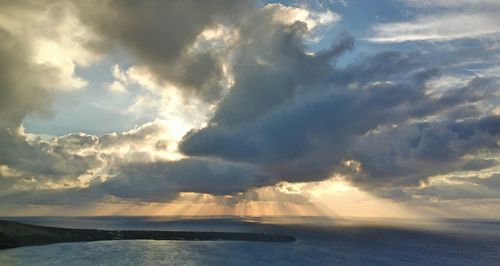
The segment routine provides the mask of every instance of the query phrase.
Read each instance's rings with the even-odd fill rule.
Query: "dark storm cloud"
[[[355,144],[364,147],[380,140],[363,137],[370,131],[387,124],[398,124],[447,111],[451,112],[458,107],[480,101],[494,95],[495,82],[477,77],[464,86],[445,93],[437,98],[428,96],[425,90],[427,81],[439,75],[433,67],[426,69],[418,54],[383,53],[367,60],[366,64],[361,63],[338,70],[328,65],[320,65],[320,71],[328,71],[323,80],[317,77],[309,81],[304,77],[302,86],[309,89],[281,100],[284,104],[278,104],[271,110],[263,113],[257,120],[240,111],[231,112],[224,109],[223,101],[210,126],[187,135],[180,149],[188,155],[214,156],[228,160],[255,163],[288,181],[302,181],[321,180],[331,174],[334,166],[347,159],[358,158],[368,171],[368,180],[382,176],[399,183],[413,172],[412,183],[418,183],[418,177],[425,178],[416,163],[411,167],[402,168],[397,162],[408,159],[405,153],[396,154],[391,158],[378,158],[378,154],[368,157],[356,151]],[[411,156],[421,161],[443,160],[448,170],[460,156],[481,148],[497,149],[496,141],[499,137],[493,132],[496,118],[491,116],[478,122],[456,123],[452,125],[455,129],[443,128],[431,122],[416,133],[415,138],[421,138],[419,145]],[[265,84],[266,80],[255,79],[256,85],[234,90],[226,99],[233,100],[239,89],[251,91],[261,83]],[[406,132],[396,132],[393,137],[389,132],[383,132],[379,138],[388,138],[386,142],[390,144]],[[342,80],[357,81],[356,88],[341,86]],[[298,63],[294,73],[290,79],[305,74]],[[460,136],[458,131],[473,130],[473,136]],[[227,116],[238,117],[231,120],[238,122],[230,123],[218,118]],[[404,148],[409,138],[395,144],[395,148]],[[370,170],[374,163],[368,159],[373,157],[381,166]],[[380,145],[372,150],[383,152],[386,146]],[[253,105],[247,96],[239,99]],[[308,64],[308,71],[315,72]],[[266,92],[259,96],[266,99]],[[399,75],[392,75],[399,71],[404,71]],[[383,163],[386,159],[394,164]]]
[[[137,62],[151,70],[160,81],[174,82],[190,92],[209,100],[218,99],[223,88],[219,85],[222,74],[222,63],[216,51],[190,51],[189,48],[195,43],[197,36],[205,30],[218,24],[231,24],[245,15],[245,11],[254,10],[251,1],[238,1],[216,0],[204,1],[181,0],[167,1],[110,1],[89,1],[77,3],[79,7],[81,17],[83,22],[95,30],[99,34],[101,41],[90,45],[101,51],[107,52],[113,49],[125,48],[131,51]]]
[[[93,203],[105,199],[111,198],[101,190],[98,188],[90,187],[88,188],[69,188],[47,189],[30,189],[29,194],[24,191],[17,191],[15,190],[8,193],[4,193],[0,198],[4,204],[23,204],[46,205],[71,205],[76,206],[81,205],[85,205],[89,203]]]
[[[265,114],[274,110],[284,104],[289,104],[296,98],[322,88],[314,85],[323,82],[331,73],[331,63],[340,55],[353,47],[353,38],[347,34],[341,35],[337,42],[333,44],[331,48],[315,56],[308,54],[303,41],[303,35],[307,25],[301,22],[296,22],[291,25],[274,25],[268,21],[272,21],[272,13],[267,9],[254,15],[252,19],[242,25],[241,36],[233,69],[236,82],[229,93],[219,105],[212,122],[222,126],[250,122]]]
[[[263,186],[276,182],[268,175],[261,172],[255,167],[243,164],[225,162],[220,160],[211,160],[194,158],[190,158],[172,162],[134,163],[124,165],[118,168],[119,174],[99,186],[110,194],[121,198],[151,201],[166,201],[175,198],[179,192],[192,192],[207,193],[219,195],[229,194],[237,192],[243,192],[252,187],[257,186]]]
[[[496,159],[472,159],[468,161],[463,165],[462,169],[466,171],[473,171],[477,170],[486,169],[500,164],[500,162]]]
[[[15,130],[27,113],[46,111],[47,105],[51,102],[52,94],[48,89],[39,85],[40,79],[46,75],[51,76],[55,70],[42,66],[36,66],[30,63],[29,57],[31,52],[24,42],[20,40],[4,29],[0,26],[0,39],[2,40],[0,44],[0,125],[4,128],[9,127]]]
[[[343,160],[355,159],[361,162],[363,173],[350,173],[354,183],[370,191],[377,190],[369,184],[400,187],[414,185],[434,174],[469,168],[474,164],[476,170],[491,167],[496,161],[485,164],[461,160],[462,156],[483,150],[498,152],[498,136],[492,125],[498,124],[496,116],[477,119],[482,115],[478,105],[498,97],[498,79],[476,77],[467,83],[437,95],[428,94],[428,83],[458,64],[477,57],[477,51],[470,56],[461,57],[455,52],[449,52],[443,55],[443,62],[433,54],[407,53],[388,51],[377,54],[341,68],[335,66],[335,59],[352,48],[352,38],[347,35],[340,36],[337,43],[329,50],[311,55],[303,45],[301,37],[303,26],[298,22],[290,26],[275,27],[272,34],[260,27],[266,20],[258,19],[246,36],[252,40],[238,56],[234,67],[235,83],[231,91],[222,101],[208,127],[188,133],[179,147],[186,155],[216,157],[231,161],[254,163],[283,180],[290,181],[306,181],[321,180],[340,170]],[[383,131],[378,135],[370,133],[392,125],[402,125],[406,129],[395,132],[389,130]],[[401,191],[388,196],[401,198]],[[425,125],[413,122],[426,119]],[[267,37],[252,39],[253,34]],[[407,146],[412,142],[417,142],[414,147]],[[385,138],[384,144],[375,145]],[[256,16],[266,16],[264,12]],[[366,148],[375,146],[372,151]],[[464,122],[452,122],[468,119]]]
[[[454,170],[479,170],[498,165],[497,160],[462,159],[464,155],[480,152],[499,152],[498,140],[500,131],[495,130],[494,126],[480,126],[495,121],[500,124],[500,118],[496,116],[470,121],[445,123],[441,122],[409,124],[395,128],[387,128],[375,133],[361,137],[354,145],[353,158],[363,163],[363,174],[352,176],[354,182],[393,186],[417,185],[420,181],[424,181],[430,176],[438,174],[444,174]]]
[[[111,200],[111,195],[120,199],[139,201],[166,202],[176,198],[179,192],[191,192],[208,193],[216,195],[223,195],[247,191],[250,187],[270,185],[275,183],[272,177],[249,165],[213,160],[191,158],[178,161],[160,161],[149,163],[127,163],[119,165],[115,171],[117,175],[103,182],[97,181],[91,182],[87,188],[33,189],[28,193],[14,191],[10,193],[0,194],[0,199],[6,203],[24,203],[58,205],[85,204],[105,200]],[[10,180],[6,178],[5,183]],[[5,181],[0,178],[0,182]]]
[[[462,200],[466,199],[475,200],[485,200],[498,199],[498,195],[500,192],[500,174],[492,174],[484,177],[472,176],[452,176],[446,178],[452,183],[441,183],[429,185],[414,191],[414,195],[427,199],[452,200]]]

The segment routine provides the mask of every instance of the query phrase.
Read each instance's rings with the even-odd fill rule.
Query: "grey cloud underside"
[[[128,164],[120,167],[118,176],[100,186],[111,194],[121,198],[133,198],[142,200],[163,201],[176,197],[178,192],[191,192],[208,193],[218,195],[223,195],[246,191],[249,187],[269,185],[275,182],[271,176],[261,173],[254,167],[242,164],[232,163],[216,160],[210,160],[193,158],[172,162],[156,162],[145,164]],[[143,185],[145,181],[148,185]]]
[[[245,15],[244,11],[253,10],[253,3],[247,0],[239,1],[218,0],[202,1],[183,0],[165,1],[110,1],[94,1],[78,2],[80,15],[84,23],[94,29],[101,37],[100,42],[88,44],[99,51],[108,52],[118,48],[124,48],[132,53],[139,64],[144,66],[151,70],[159,81],[168,81],[180,86],[188,97],[194,95],[210,101],[217,100],[220,96],[223,89],[219,82],[222,76],[222,62],[221,55],[216,51],[189,51],[189,47],[195,43],[197,36],[205,30],[218,24],[231,24]]]
[[[419,196],[434,198],[438,198],[442,200],[453,200],[468,199],[477,200],[498,199],[498,194],[500,191],[500,174],[495,174],[486,178],[470,177],[457,177],[453,179],[459,183],[452,185],[439,185],[417,190],[414,193]]]
[[[418,178],[427,178],[418,166],[418,162],[438,160],[449,166],[463,155],[481,148],[498,151],[498,128],[498,117],[492,116],[479,121],[474,117],[463,123],[456,123],[453,128],[443,128],[438,121],[419,124],[413,123],[404,127],[422,127],[412,136],[407,136],[403,130],[394,133],[390,131],[366,136],[369,131],[383,125],[404,124],[411,120],[447,112],[463,118],[460,113],[465,105],[470,105],[495,96],[498,83],[493,80],[477,78],[461,87],[435,98],[425,94],[425,82],[438,75],[436,68],[425,69],[423,63],[416,64],[419,54],[408,55],[393,53],[383,53],[356,65],[338,70],[326,64],[321,67],[331,70],[322,79],[314,78],[312,84],[300,84],[295,87],[308,88],[307,92],[302,91],[291,96],[287,100],[277,101],[271,111],[265,112],[256,119],[247,119],[246,111],[224,113],[225,109],[220,108],[214,119],[212,125],[187,135],[180,149],[189,155],[214,156],[228,160],[256,163],[278,176],[282,176],[286,180],[301,181],[320,180],[332,173],[332,168],[343,160],[358,158],[370,174],[368,180],[384,176],[390,181],[412,174],[415,178],[412,182],[418,183]],[[387,137],[387,143],[404,149],[408,142],[416,142],[416,154],[387,152],[394,158],[384,158],[378,155],[368,156],[360,151],[378,141]],[[395,165],[400,160],[409,160],[409,155],[416,158],[403,171]],[[228,116],[240,116],[232,119],[238,123],[226,122],[218,118]],[[253,106],[252,98],[243,96],[240,100],[245,101],[247,106]],[[382,154],[387,146],[381,145],[373,149]],[[357,82],[357,88],[346,88],[351,82]],[[307,71],[299,67],[294,72],[302,74]],[[225,98],[232,102],[231,96],[240,94],[236,91]],[[456,139],[460,147],[450,147]],[[311,67],[298,62],[297,66],[306,66],[308,72]],[[394,165],[384,164],[383,160],[391,161]],[[267,93],[264,89],[260,97],[265,98]],[[373,83],[381,78],[386,82]],[[398,143],[396,137],[405,137]],[[259,84],[266,84],[264,80],[260,79]],[[268,85],[268,90],[273,90],[272,85]],[[289,90],[294,90],[294,86],[289,86]],[[476,112],[475,107],[468,107]]]
[[[108,1],[74,2],[79,18],[101,38],[97,43],[87,43],[89,48],[104,53],[112,53],[122,48],[131,53],[138,64],[149,68],[158,80],[172,82],[182,87],[187,96],[199,97],[209,102],[220,101],[207,127],[187,133],[180,145],[180,150],[190,157],[177,161],[157,160],[133,149],[155,139],[155,149],[165,149],[169,144],[159,136],[163,129],[157,123],[150,123],[128,132],[94,136],[82,133],[75,133],[49,140],[31,139],[16,130],[27,113],[45,111],[54,92],[36,85],[42,76],[52,75],[54,70],[32,65],[23,51],[22,41],[0,30],[2,41],[0,45],[0,163],[18,172],[8,175],[0,170],[0,202],[47,204],[81,204],[103,200],[166,201],[174,199],[180,192],[196,192],[220,195],[231,194],[284,181],[290,182],[323,180],[335,173],[342,173],[360,188],[386,197],[408,199],[414,196],[440,196],[447,198],[460,198],[460,191],[469,191],[462,197],[477,198],[498,198],[498,176],[492,175],[481,179],[467,178],[467,182],[487,188],[474,192],[472,184],[465,187],[439,186],[420,189],[419,184],[427,182],[429,176],[457,171],[483,171],[498,168],[500,117],[490,109],[499,103],[498,77],[471,77],[465,83],[437,94],[429,93],[429,82],[445,74],[454,73],[458,65],[472,59],[488,61],[499,50],[465,46],[449,52],[431,48],[428,53],[386,51],[370,56],[362,56],[356,63],[340,66],[336,63],[345,54],[354,49],[354,38],[346,33],[339,35],[329,49],[312,54],[304,43],[308,28],[302,21],[287,25],[272,20],[276,7],[260,9],[246,1]],[[235,84],[221,100],[222,57],[221,51],[207,51],[192,53],[188,50],[202,31],[219,23],[237,27],[240,38],[226,52],[231,52],[230,65]],[[73,184],[83,175],[92,177],[84,189]],[[361,164],[361,171],[344,166],[345,160],[355,160]],[[132,151],[123,157],[113,151],[125,144]]]
[[[179,192],[190,192],[209,193],[215,195],[224,195],[246,191],[249,187],[270,185],[275,183],[272,177],[261,172],[253,166],[243,164],[226,162],[218,160],[210,160],[193,158],[176,161],[161,161],[146,163],[128,163],[119,165],[114,170],[118,174],[105,182],[95,181],[85,188],[53,189],[43,189],[33,190],[29,193],[16,191],[9,193],[0,193],[0,196],[5,203],[23,203],[68,205],[83,205],[88,203],[106,200],[111,201],[121,200],[138,201],[165,202],[175,199]]]
[[[254,163],[283,180],[290,181],[304,181],[321,180],[342,169],[339,165],[343,160],[356,159],[363,165],[363,173],[349,173],[352,181],[368,191],[377,193],[377,189],[382,186],[401,188],[407,186],[415,186],[432,175],[458,170],[466,170],[474,164],[475,171],[499,165],[494,159],[480,165],[473,159],[463,159],[463,156],[480,152],[489,152],[497,156],[499,151],[498,116],[481,111],[481,105],[498,104],[498,79],[476,77],[464,84],[438,95],[429,95],[427,83],[457,65],[470,60],[494,55],[497,51],[487,52],[463,48],[448,52],[437,58],[432,54],[384,52],[342,68],[334,66],[335,58],[352,48],[352,39],[346,35],[340,36],[338,43],[333,45],[331,49],[315,55],[307,54],[302,44],[297,24],[285,31],[291,37],[264,38],[262,45],[284,49],[267,48],[268,53],[244,53],[236,66],[236,83],[229,95],[223,99],[209,126],[186,135],[180,147],[186,155],[217,157],[232,161]],[[398,129],[374,133],[378,128],[399,125]],[[257,57],[268,64],[254,63]]]
[[[498,139],[500,132],[498,125],[500,121],[499,116],[464,122],[434,123],[421,123],[405,125],[397,128],[384,129],[381,133],[364,136],[354,144],[354,157],[363,163],[365,173],[359,176],[353,176],[354,180],[373,183],[389,183],[394,186],[411,184],[416,185],[430,176],[438,174],[444,174],[454,170],[480,170],[498,165],[498,161],[494,159],[464,159],[463,155],[481,152],[499,152]]]
[[[0,37],[2,41],[0,44],[0,91],[1,95],[0,100],[0,124],[3,129],[11,126],[14,130],[28,112],[45,111],[47,104],[50,103],[52,95],[47,89],[42,87],[37,84],[37,79],[44,75],[51,76],[53,69],[41,67],[29,63],[28,57],[30,52],[25,44],[0,26]]]
[[[179,192],[196,192],[223,195],[246,191],[250,187],[270,185],[276,182],[273,176],[268,175],[252,165],[200,158],[191,158],[175,161],[149,160],[146,154],[132,150],[124,156],[115,154],[113,147],[128,146],[134,148],[145,144],[144,140],[152,137],[156,140],[161,127],[156,123],[150,123],[131,131],[118,134],[105,134],[99,137],[80,133],[74,133],[48,140],[36,139],[28,142],[23,135],[13,135],[8,138],[18,141],[10,145],[16,152],[9,155],[14,159],[2,163],[18,171],[4,177],[0,171],[0,184],[3,189],[0,194],[3,203],[61,204],[85,204],[93,202],[122,200],[166,202],[176,198]],[[83,188],[70,183],[84,173],[96,177]],[[57,188],[50,187],[53,183],[64,186]],[[110,176],[101,182],[103,175]],[[84,151],[86,155],[80,155]]]

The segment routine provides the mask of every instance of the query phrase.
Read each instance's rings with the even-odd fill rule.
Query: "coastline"
[[[25,246],[51,244],[55,243],[112,240],[172,240],[195,241],[247,241],[270,242],[292,242],[296,241],[295,237],[289,235],[268,233],[229,232],[187,231],[160,231],[138,230],[109,230],[87,229],[77,229],[50,227],[27,224],[19,222],[7,221],[0,220],[0,250]]]

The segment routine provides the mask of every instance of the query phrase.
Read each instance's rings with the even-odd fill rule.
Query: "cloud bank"
[[[0,34],[3,40],[0,46],[0,170],[0,202],[23,204],[80,204],[102,201],[170,201],[183,191],[227,196],[282,182],[312,182],[339,175],[361,189],[388,198],[411,201],[425,201],[430,199],[477,198],[498,199],[500,114],[499,109],[499,77],[489,74],[494,68],[466,75],[456,70],[466,67],[474,60],[498,57],[500,47],[481,42],[478,47],[457,44],[453,49],[432,48],[427,52],[384,51],[362,56],[347,64],[341,61],[356,49],[356,39],[347,32],[339,33],[328,48],[313,52],[308,45],[318,26],[337,23],[341,16],[329,10],[321,12],[275,4],[261,6],[249,1],[152,1],[134,2],[110,1],[47,1],[37,5],[27,2],[1,5]],[[63,88],[84,89],[85,81],[75,74],[75,67],[87,67],[100,58],[115,53],[127,53],[135,66],[149,73],[155,86],[172,85],[184,99],[196,99],[210,106],[212,112],[206,124],[198,125],[180,139],[167,132],[175,130],[159,119],[126,132],[108,133],[98,136],[81,133],[45,138],[24,132],[21,123],[29,113],[48,113],[52,98]],[[389,24],[378,26],[378,38],[398,38],[402,40],[427,40],[432,38],[409,38],[404,25]],[[430,28],[438,34],[458,39],[476,36],[469,31],[462,37],[441,25],[451,25],[441,20],[431,25],[418,24],[411,36],[430,34],[419,30]],[[33,12],[49,25],[57,26],[48,36],[22,31],[34,24]],[[52,44],[62,51],[49,61],[40,59],[40,48]],[[117,66],[114,76],[121,86],[131,83]],[[69,25],[80,34],[71,35],[60,25]],[[487,30],[491,27],[487,16],[485,21],[476,21]],[[56,20],[54,12],[68,14]]]

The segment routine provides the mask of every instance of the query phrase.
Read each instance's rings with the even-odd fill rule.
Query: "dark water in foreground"
[[[299,241],[292,243],[274,243],[231,241],[211,242],[139,240],[125,241],[108,241],[77,243],[68,243],[39,246],[25,247],[0,251],[0,265],[500,265],[500,222],[452,220],[442,222],[437,226],[421,222],[415,223],[396,221],[379,221],[375,223],[346,220],[328,220],[317,218],[303,219],[240,218],[190,219],[185,217],[181,220],[164,217],[92,217],[88,218],[40,217],[18,217],[14,218],[0,218],[41,225],[74,228],[174,230],[261,232],[284,233],[294,235]]]

